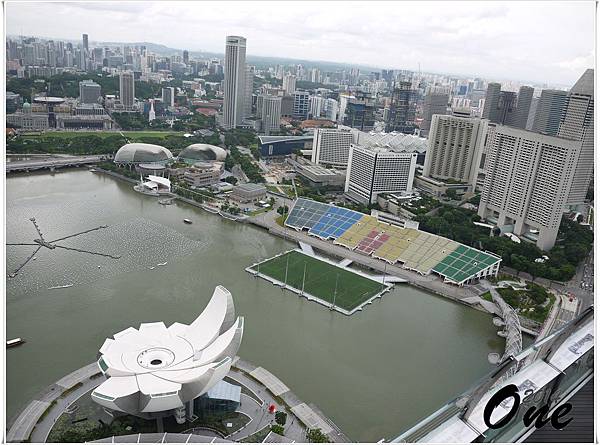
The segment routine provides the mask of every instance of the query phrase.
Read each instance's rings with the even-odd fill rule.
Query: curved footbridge
[[[236,357],[229,373],[227,379],[243,387],[255,397],[242,393],[240,406],[237,411],[247,415],[251,420],[237,431],[222,439],[217,436],[206,436],[207,431],[202,429],[202,435],[191,434],[174,434],[162,432],[127,436],[134,443],[133,437],[142,442],[149,438],[175,439],[169,436],[177,436],[185,442],[233,442],[240,441],[262,430],[268,429],[274,421],[274,414],[268,413],[268,406],[275,405],[278,410],[286,410],[289,416],[285,426],[285,440],[289,442],[306,442],[306,428],[320,428],[332,442],[351,442],[340,429],[314,405],[305,403],[294,394],[287,385],[266,369]],[[37,396],[10,422],[6,438],[7,442],[31,442],[44,443],[57,420],[76,401],[105,381],[96,361],[79,369],[62,378],[47,388]],[[111,438],[113,443],[121,442],[125,436]]]

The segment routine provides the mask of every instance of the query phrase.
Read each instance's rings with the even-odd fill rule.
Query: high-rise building
[[[519,90],[517,101],[516,110],[512,114],[508,123],[507,124],[514,127],[523,129],[526,128],[528,118],[533,96],[534,88],[527,86],[521,86]]]
[[[166,107],[174,107],[175,103],[175,88],[173,87],[163,87],[162,90],[162,102],[165,108]]]
[[[563,115],[558,130],[558,137],[564,138],[581,142],[581,148],[579,152],[572,184],[567,201],[567,205],[572,206],[583,204],[593,176],[594,159],[594,69],[588,69],[584,73],[570,90]]]
[[[433,115],[423,171],[423,175],[444,180],[449,179],[471,184],[475,191],[488,127],[488,121],[484,119],[443,115]]]
[[[478,212],[481,217],[507,231],[534,241],[540,249],[549,250],[554,246],[563,212],[573,180],[573,174],[581,146],[580,142],[541,134],[506,126],[496,126],[492,135],[488,137],[487,146],[486,175]]]
[[[353,142],[353,134],[347,129],[334,129],[316,128],[314,134],[312,152],[312,163],[320,164],[346,168],[348,164],[348,160],[350,147]]]
[[[101,97],[101,86],[91,80],[84,80],[79,83],[79,102],[83,104],[90,104],[97,103]]]
[[[133,106],[135,98],[135,89],[134,76],[133,72],[129,71],[125,71],[120,73],[119,82],[119,87],[120,101],[123,106],[126,110],[131,110]]]
[[[325,115],[326,119],[333,121],[337,121],[338,106],[338,101],[332,98],[327,98],[324,105],[325,111]]]
[[[417,153],[397,152],[383,148],[367,148],[352,144],[350,149],[346,176],[345,189],[346,196],[355,201],[367,205],[375,202],[379,193],[397,193],[404,194],[412,191],[417,155]]]
[[[310,96],[309,103],[309,116],[313,118],[319,118],[323,110],[325,101],[322,96],[318,95],[319,96]]]
[[[282,108],[281,110],[282,116],[291,117],[293,116],[294,106],[294,97],[289,95],[284,95],[286,96],[282,96]]]
[[[339,102],[338,115],[337,120],[339,124],[343,123],[346,116],[346,110],[348,103],[351,99],[355,99],[355,97],[349,94],[340,93],[339,98]]]
[[[294,119],[304,120],[308,118],[309,104],[309,93],[305,91],[295,91],[293,94],[294,99],[293,108],[293,115]]]
[[[231,129],[240,125],[244,117],[245,97],[247,88],[246,65],[246,38],[238,36],[227,36],[226,41],[224,77],[223,125],[227,129]]]
[[[415,92],[412,87],[412,83],[407,81],[401,81],[394,86],[391,97],[385,128],[387,132],[398,131],[404,133],[412,133],[416,127],[415,122]]]
[[[498,107],[501,89],[501,85],[498,83],[488,83],[487,88],[482,116],[484,119],[488,119],[489,121],[497,123],[498,121],[497,114],[498,116]]]
[[[431,92],[425,96],[423,108],[423,120],[420,127],[427,135],[431,126],[433,115],[443,115],[447,114],[447,110],[449,98],[448,94]]]
[[[531,131],[533,127],[533,124],[537,110],[540,98],[538,97],[533,97],[532,100],[526,126],[526,129]]]
[[[247,66],[246,69],[245,90],[244,99],[244,117],[247,118],[252,115],[252,100],[253,94],[254,70],[254,66]]]
[[[88,34],[83,34],[82,37],[83,49],[86,49],[84,50],[89,51],[88,38]]]
[[[296,76],[292,74],[287,74],[283,76],[283,88],[285,92],[285,94],[289,95],[293,95],[293,94],[296,90]]]
[[[189,64],[189,52],[187,50],[183,50],[183,63],[187,64],[185,65]]]
[[[345,108],[343,121],[344,125],[364,131],[370,131],[373,129],[375,121],[375,99],[368,94],[364,93],[357,93],[355,97],[349,98],[346,104]]]
[[[560,121],[564,111],[567,99],[567,92],[560,90],[551,90],[547,89],[542,91],[537,106],[536,113],[533,121],[532,130],[533,131],[552,136],[557,136]]]
[[[496,117],[497,121],[491,121],[502,125],[509,125],[512,121],[514,116],[516,112],[517,100],[517,96],[515,92],[507,91],[501,91],[499,97],[498,106],[496,112]]]
[[[261,117],[262,125],[262,130],[265,135],[269,135],[275,131],[279,131],[281,120],[281,111],[282,97],[280,96],[262,95]]]

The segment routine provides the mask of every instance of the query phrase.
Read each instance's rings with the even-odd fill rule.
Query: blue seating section
[[[305,229],[311,229],[331,207],[330,205],[302,198],[298,198],[295,204],[286,220],[286,225],[300,230]]]
[[[355,211],[339,207],[331,206],[327,211],[309,231],[309,233],[324,239],[328,239],[331,238],[336,239],[340,236],[353,225],[362,218],[363,214]]]

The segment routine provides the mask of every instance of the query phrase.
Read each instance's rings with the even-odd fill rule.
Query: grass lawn
[[[52,137],[61,138],[74,138],[84,136],[96,136],[104,138],[111,136],[120,136],[120,131],[49,131],[41,134],[35,133],[23,134],[22,137],[26,139],[32,139]],[[180,136],[184,134],[184,132],[169,131],[124,131],[123,134],[130,139],[134,139],[144,137],[159,137],[163,138],[170,135]]]
[[[332,303],[335,295],[335,305],[350,311],[379,292],[384,288],[382,284],[352,272],[296,251],[291,252],[263,262],[258,266],[260,273],[280,281],[285,282],[286,263],[288,265],[287,284],[298,289],[302,289],[302,284],[305,264],[306,266],[306,275],[304,287],[304,291],[327,302]],[[336,284],[337,277],[337,293],[335,292]]]

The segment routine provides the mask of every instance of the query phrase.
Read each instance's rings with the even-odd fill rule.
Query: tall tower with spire
[[[156,119],[154,107],[154,100],[151,100],[150,103],[151,105],[149,113],[149,122],[151,122]]]

